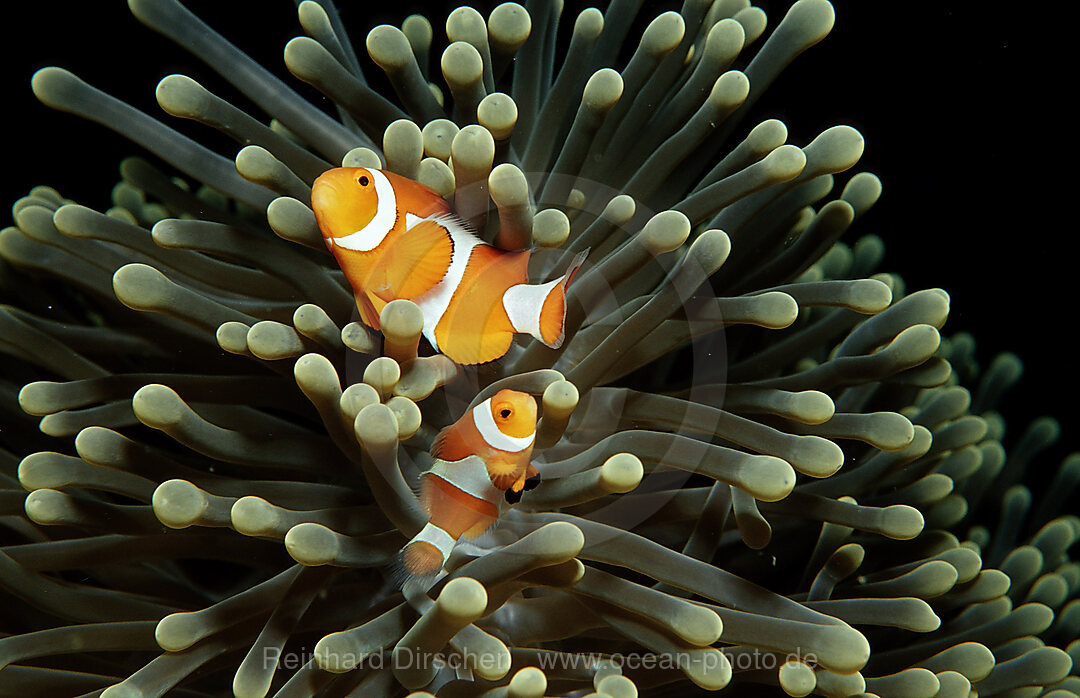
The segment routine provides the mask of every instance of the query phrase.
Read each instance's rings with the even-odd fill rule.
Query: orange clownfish
[[[513,333],[527,333],[556,349],[563,341],[565,310],[565,289],[581,261],[575,262],[564,276],[543,284],[528,284],[527,268],[530,251],[506,252],[485,243],[452,213],[446,201],[431,189],[394,173],[372,168],[336,168],[323,173],[312,186],[312,206],[327,245],[350,282],[363,323],[379,330],[379,314],[388,301],[408,298],[419,306],[424,317],[423,334],[435,349],[459,364],[479,364],[500,358],[510,349]]]
[[[495,523],[502,508],[519,500],[522,489],[530,489],[539,483],[539,473],[530,463],[537,422],[537,406],[532,394],[504,389],[472,409],[438,434],[431,451],[435,463],[420,478],[420,505],[429,517],[428,523],[403,549],[403,566],[409,574],[422,577],[435,574],[442,568],[460,537],[474,538],[484,533]]]

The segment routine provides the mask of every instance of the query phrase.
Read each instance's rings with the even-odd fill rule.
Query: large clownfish
[[[326,243],[350,282],[363,323],[379,330],[379,314],[388,301],[408,298],[419,306],[424,317],[423,334],[435,349],[459,364],[479,364],[500,358],[510,349],[513,333],[528,333],[550,347],[560,347],[564,337],[565,289],[581,261],[577,260],[564,276],[543,284],[529,284],[527,270],[530,251],[506,252],[485,243],[452,212],[446,201],[431,189],[394,173],[372,168],[336,168],[323,173],[312,186],[312,206]]]
[[[406,573],[420,577],[432,575],[441,570],[459,538],[474,538],[484,533],[495,523],[502,509],[518,500],[522,490],[531,488],[539,483],[539,473],[530,463],[537,422],[537,407],[535,399],[527,393],[504,389],[467,412],[459,420],[442,430],[435,440],[431,453],[436,461],[420,478],[420,505],[429,517],[428,524],[403,548],[402,560]]]

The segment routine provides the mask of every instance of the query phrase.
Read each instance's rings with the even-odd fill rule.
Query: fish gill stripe
[[[531,446],[535,436],[535,431],[527,437],[514,437],[504,434],[498,427],[491,413],[491,399],[490,397],[472,410],[474,423],[477,429],[487,444],[496,449],[508,452],[520,452]]]
[[[425,542],[430,544],[438,550],[442,556],[444,565],[456,543],[456,541],[449,533],[429,522],[424,527],[410,542],[410,544],[417,542]]]
[[[436,351],[440,350],[435,337],[435,329],[447,310],[454,295],[463,278],[474,248],[482,243],[474,234],[462,228],[455,218],[436,216],[431,219],[444,226],[450,235],[453,248],[450,265],[443,280],[413,301],[421,308],[424,319],[423,333]]]
[[[392,185],[382,172],[376,169],[369,169],[375,188],[377,203],[376,212],[371,221],[361,229],[348,235],[340,237],[335,240],[336,244],[347,249],[366,252],[375,249],[386,237],[396,224],[398,216],[396,196]]]
[[[503,306],[515,331],[521,333],[526,333],[541,339],[540,317],[544,302],[553,288],[562,282],[562,277],[547,283],[535,285],[525,284],[517,284],[507,289],[502,298]]]

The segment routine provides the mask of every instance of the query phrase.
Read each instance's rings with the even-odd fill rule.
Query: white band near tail
[[[495,422],[491,412],[491,399],[490,397],[472,410],[474,425],[489,446],[507,452],[520,452],[531,446],[535,437],[535,432],[525,437],[513,437],[505,434],[500,430]]]
[[[440,552],[444,565],[455,545],[456,541],[449,533],[429,522],[424,527],[409,543],[424,542],[428,543],[434,547]]]
[[[503,306],[515,331],[528,334],[543,341],[540,325],[540,316],[545,301],[552,290],[563,281],[563,276],[543,284],[532,285],[528,284],[519,284],[512,286],[505,291],[502,300]]]
[[[505,503],[504,492],[493,486],[485,463],[479,456],[469,456],[461,460],[450,462],[436,459],[430,469],[422,475],[439,477],[464,493],[499,506]]]
[[[397,208],[396,197],[393,187],[384,174],[376,169],[369,169],[373,182],[377,199],[376,213],[370,222],[363,228],[348,235],[333,239],[334,243],[344,248],[356,251],[370,251],[379,245],[388,234],[395,224],[397,219]]]

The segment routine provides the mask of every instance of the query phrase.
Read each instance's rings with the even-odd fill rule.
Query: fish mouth
[[[316,179],[312,186],[311,200],[313,208],[317,211],[332,203],[331,199],[334,192],[334,186],[329,171]]]
[[[334,237],[325,224],[323,213],[332,207],[336,192],[331,170],[318,177],[312,185],[311,204],[320,231],[328,247],[333,247],[336,243]]]

